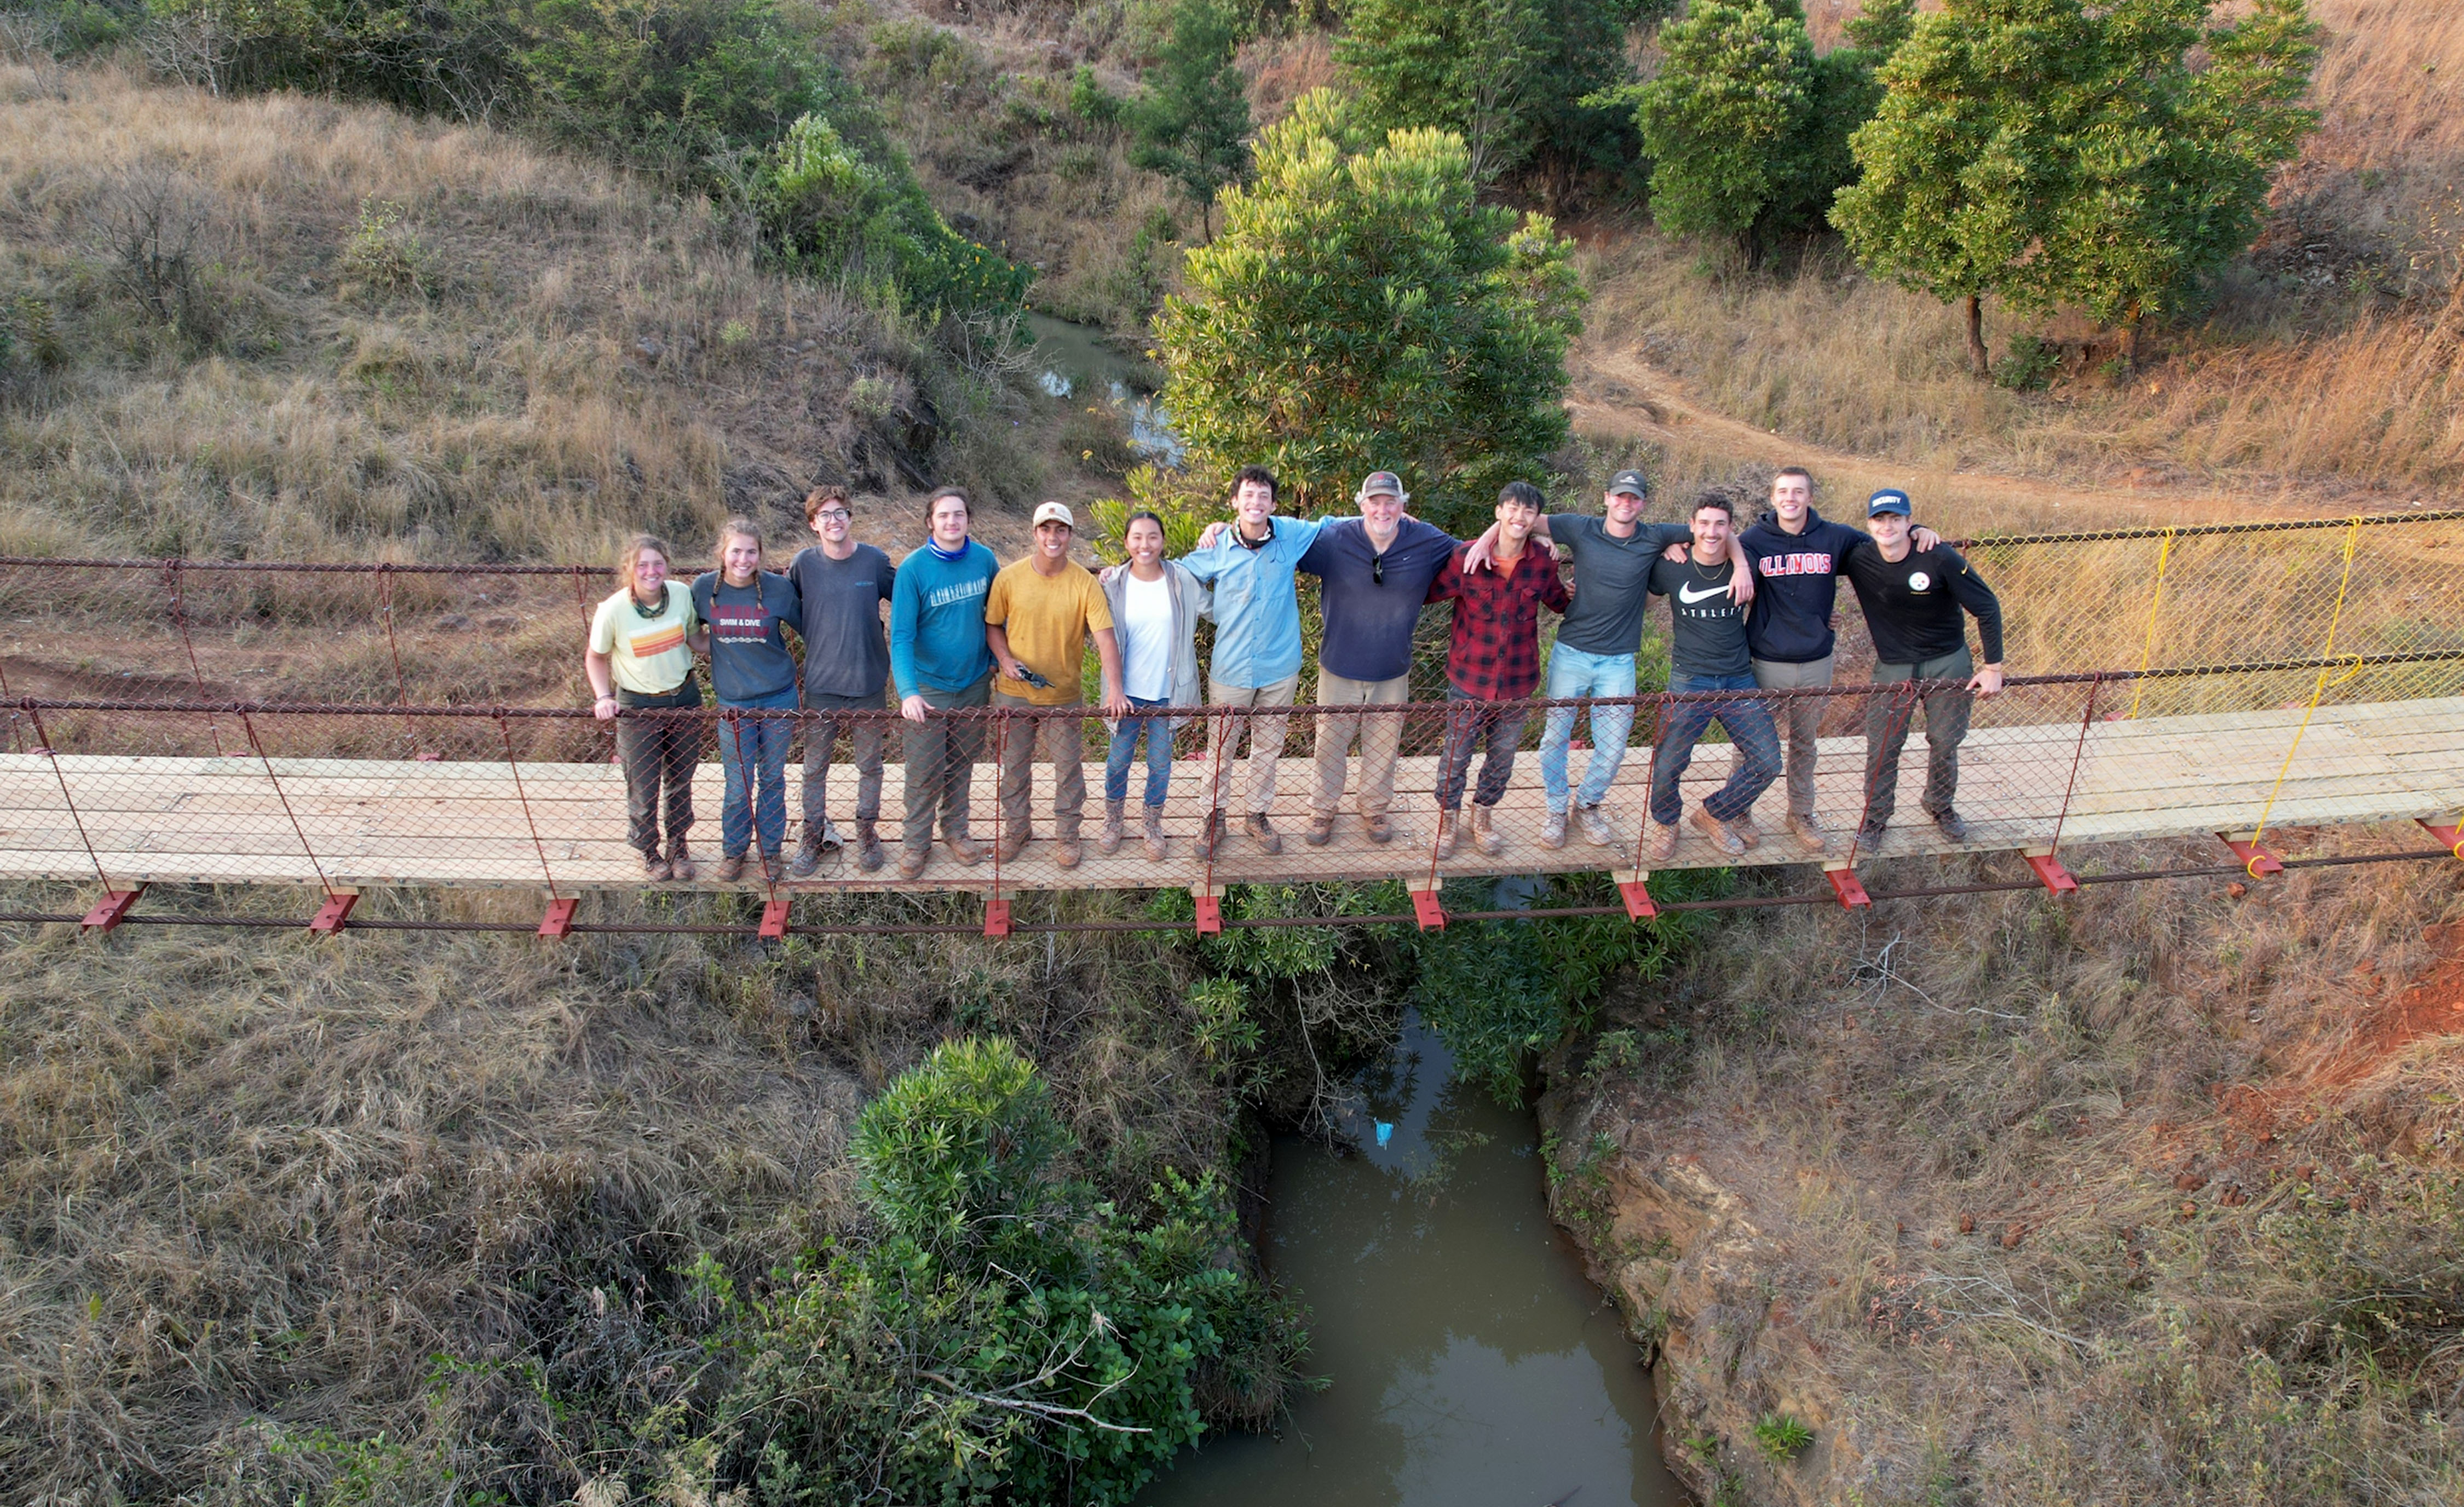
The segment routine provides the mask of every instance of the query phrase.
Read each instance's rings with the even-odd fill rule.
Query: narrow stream
[[[1135,365],[1106,343],[1098,329],[1030,311],[1024,320],[1034,339],[1033,357],[1037,365],[1038,383],[1045,394],[1055,398],[1096,397],[1120,410],[1128,425],[1133,447],[1149,459],[1167,467],[1178,466],[1185,449],[1172,429],[1155,394],[1139,392],[1130,383]]]
[[[1617,1319],[1547,1216],[1535,1123],[1529,1114],[1500,1109],[1485,1093],[1449,1083],[1450,1059],[1436,1036],[1408,1016],[1400,1045],[1358,1078],[1359,1100],[1346,1115],[1363,1151],[1345,1158],[1313,1141],[1285,1137],[1275,1146],[1266,1252],[1269,1267],[1312,1309],[1313,1368],[1333,1385],[1299,1402],[1279,1436],[1227,1435],[1204,1444],[1141,1495],[1146,1507],[1675,1507],[1686,1500],[1660,1460],[1651,1381]],[[1380,1121],[1392,1127],[1382,1147],[1375,1131]]]

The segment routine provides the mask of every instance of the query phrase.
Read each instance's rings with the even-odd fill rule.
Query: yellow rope
[[[2147,630],[2132,701],[2124,720],[2135,720],[2141,704],[2146,683],[2145,673],[2150,668],[2159,619],[2159,609],[2171,549],[2177,536],[2177,528],[2168,527],[2164,531],[2148,612]]]
[[[2311,698],[2250,841],[2254,853],[2245,864],[2246,871],[2256,878],[2257,851],[2274,806],[2325,689],[2356,678],[2364,667],[2362,655],[2354,655],[2352,669],[2331,681],[2332,662],[2321,665]],[[2342,553],[2342,574],[2321,658],[2332,661],[2336,635],[2347,591],[2362,519],[2358,514],[2350,521]]]

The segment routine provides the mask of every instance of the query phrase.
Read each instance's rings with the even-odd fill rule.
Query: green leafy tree
[[[1358,94],[1361,123],[1373,129],[1436,127],[1463,137],[1474,176],[1485,182],[1541,156],[1561,181],[1576,170],[1600,166],[1599,149],[1617,139],[1618,111],[1593,103],[1586,98],[1631,76],[1622,44],[1633,23],[1666,9],[1672,0],[1348,0],[1334,52]]]
[[[1780,189],[1782,151],[1807,112],[1815,58],[1802,15],[1762,0],[1696,0],[1683,16],[1661,29],[1661,69],[1636,94],[1638,122],[1653,164],[1650,181],[1654,219],[1670,233],[1746,239]]]
[[[711,156],[731,146],[761,146],[777,141],[813,106],[818,56],[791,33],[773,0],[537,0],[527,11],[529,39],[520,55],[534,113],[561,134],[676,176],[693,176]]]
[[[1247,166],[1250,123],[1245,82],[1232,59],[1247,29],[1243,11],[1228,0],[1178,0],[1172,10],[1169,30],[1157,66],[1148,74],[1144,91],[1117,110],[1133,136],[1133,165],[1170,178],[1199,210],[1211,235],[1213,201],[1221,187],[1239,180]],[[1102,114],[1099,107],[1079,109],[1081,114]],[[1073,86],[1073,106],[1081,92]]]
[[[1268,464],[1294,495],[1294,506],[1331,502],[1370,469],[1397,469],[1429,517],[1463,521],[1485,510],[1505,479],[1539,473],[1566,434],[1563,359],[1584,301],[1566,242],[1546,217],[1478,203],[1463,138],[1451,132],[1402,129],[1373,136],[1331,91],[1306,95],[1260,142],[1256,181],[1224,193],[1222,234],[1188,255],[1185,295],[1167,299],[1156,331],[1168,379],[1165,399],[1199,474],[1220,478],[1245,462]]]
[[[1922,17],[1881,76],[1887,91],[1877,114],[1852,140],[1862,177],[1839,196],[1832,218],[1869,269],[1935,297],[1964,302],[1970,365],[1980,376],[1991,372],[1982,328],[1982,298],[1993,294],[2022,313],[2073,302],[2135,328],[2140,318],[2182,306],[2199,278],[2246,248],[2255,233],[2270,171],[2292,155],[2314,119],[2297,103],[2315,55],[2315,34],[2299,0],[2256,0],[2244,21],[2210,26],[2208,0],[2122,0],[2091,11],[2081,0],[1950,0],[1944,11]]]

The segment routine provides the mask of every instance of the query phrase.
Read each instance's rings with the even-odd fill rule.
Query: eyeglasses
[[[844,509],[823,509],[815,515],[815,521],[847,521],[851,517],[850,513]]]

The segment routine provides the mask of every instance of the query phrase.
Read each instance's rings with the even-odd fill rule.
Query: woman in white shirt
[[[1130,560],[1126,567],[1111,572],[1105,587],[1121,650],[1123,689],[1133,710],[1113,728],[1105,774],[1106,821],[1096,842],[1100,853],[1115,853],[1123,840],[1129,771],[1142,739],[1147,749],[1143,838],[1149,859],[1161,862],[1168,851],[1160,823],[1172,764],[1173,719],[1165,709],[1200,703],[1195,639],[1196,621],[1210,610],[1208,589],[1181,566],[1165,560],[1163,527],[1155,513],[1133,512],[1125,522],[1123,544]]]

